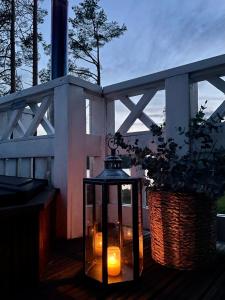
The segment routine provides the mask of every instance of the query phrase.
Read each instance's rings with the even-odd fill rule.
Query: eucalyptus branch
[[[216,199],[224,193],[225,189],[225,148],[217,149],[217,139],[213,140],[211,136],[216,130],[218,124],[212,124],[204,119],[204,114],[201,109],[192,121],[187,132],[180,130],[179,131],[190,139],[188,144],[196,144],[196,150],[189,149],[186,153],[182,155],[178,153],[179,145],[175,143],[173,138],[169,138],[165,142],[163,136],[163,131],[153,126],[151,128],[151,132],[158,140],[157,153],[153,152],[150,148],[139,148],[136,141],[134,145],[124,141],[123,137],[117,132],[115,136],[119,146],[127,151],[128,155],[135,152],[135,160],[131,163],[141,163],[143,168],[147,171],[148,177],[152,180],[151,189],[179,192],[192,193],[202,193],[211,198]]]

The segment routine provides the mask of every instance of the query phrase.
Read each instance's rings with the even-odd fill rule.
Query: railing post
[[[100,146],[99,144],[100,152],[99,150],[100,156],[95,156],[94,158],[90,160],[90,176],[92,177],[96,176],[102,171],[104,166],[105,146],[106,122],[106,117],[105,102],[103,98],[99,96],[92,96],[89,103],[90,103],[90,134],[95,135],[102,136],[102,142]]]
[[[115,101],[105,98],[106,108],[106,133],[109,134],[114,134],[115,132]]]
[[[8,121],[8,112],[1,112],[0,115],[0,136],[1,138],[4,132],[6,127],[7,127]]]
[[[188,130],[190,118],[196,114],[198,105],[197,87],[189,84],[189,78],[188,74],[179,75],[165,79],[166,99],[166,137],[169,138],[169,137],[174,138],[175,142],[182,146],[180,153],[184,153],[188,150],[188,146],[184,143],[185,135],[179,135],[178,127],[182,127],[182,129]]]
[[[105,98],[95,96],[91,98],[90,105],[90,133],[94,135],[98,135],[102,136],[102,144],[100,145],[101,151],[101,156],[95,157],[93,162],[91,166],[91,176],[95,176],[99,174],[103,170],[104,166],[104,159],[108,151],[106,141],[107,134],[114,134],[115,130],[115,110],[114,101],[110,101]]]
[[[85,99],[83,89],[77,86],[68,84],[65,84],[54,89],[54,106],[55,128],[55,144],[54,181],[54,186],[60,188],[60,198],[58,203],[57,224],[57,230],[58,236],[69,238],[78,237],[82,235],[82,180],[85,175],[86,166],[85,141],[86,130]]]

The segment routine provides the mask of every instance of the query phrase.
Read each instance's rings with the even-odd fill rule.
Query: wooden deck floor
[[[35,290],[27,290],[25,294],[20,295],[21,299],[47,300],[63,300],[78,299],[82,300],[103,299],[140,299],[173,300],[178,299],[183,300],[188,299],[193,300],[197,299],[212,300],[225,300],[225,245],[219,244],[218,247],[216,262],[210,269],[199,271],[179,271],[163,267],[153,262],[150,256],[148,237],[145,242],[145,256],[143,276],[140,281],[129,286],[120,287],[107,290],[100,290],[93,286],[88,285],[83,279],[82,275],[81,246],[79,241],[69,241],[63,244],[59,245],[49,265],[40,287]]]

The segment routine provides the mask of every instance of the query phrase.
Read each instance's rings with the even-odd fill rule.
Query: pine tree
[[[9,37],[10,31],[10,17],[9,0],[2,0],[0,3],[0,96],[9,93],[10,89],[10,35]]]
[[[72,60],[76,62],[82,61],[86,66],[80,67],[74,67],[73,64],[69,64],[69,71],[77,75],[86,79],[91,79],[99,85],[101,84],[101,68],[100,49],[115,38],[117,38],[124,34],[127,29],[125,25],[119,26],[117,22],[113,21],[109,22],[105,12],[98,4],[100,0],[85,0],[78,5],[73,7],[74,17],[69,19],[72,28],[69,33],[69,38],[70,52]]]
[[[51,80],[51,67],[50,58],[49,60],[46,67],[41,69],[39,72],[39,74],[40,82],[43,83],[47,82]],[[50,57],[51,51],[51,46],[50,44],[46,44],[42,47],[44,48],[44,52],[47,57]]]
[[[38,26],[37,28],[38,22],[38,7],[37,0],[33,0],[33,19],[32,17],[33,23],[32,41],[33,51],[33,56],[32,60],[33,64],[33,76],[32,81],[33,85],[37,85],[38,83]]]
[[[32,77],[32,85],[36,85],[38,82],[38,61],[39,57],[38,52],[38,43],[43,43],[42,35],[38,31],[38,24],[42,23],[47,12],[36,5],[41,1],[33,0],[1,0],[0,3],[0,96],[23,88],[25,83],[24,78],[28,75],[24,73],[29,71],[29,77]]]
[[[15,22],[16,18],[15,5],[15,0],[11,0],[10,20],[10,68],[11,74],[10,87],[11,85],[10,93],[12,93],[16,91],[16,55],[15,32]]]
[[[0,84],[1,82],[0,89],[0,95],[4,95],[10,93],[12,93],[17,90],[21,88],[21,79],[18,75],[16,71],[16,66],[20,65],[20,61],[19,54],[16,48],[16,28],[15,24],[16,12],[16,0],[1,0],[0,5]]]
[[[47,11],[41,8],[41,3],[43,0],[39,1],[35,0],[21,0],[18,13],[20,17],[19,21],[21,25],[20,27],[19,36],[20,45],[21,47],[22,61],[25,67],[24,71],[31,73],[32,77],[32,85],[38,84],[38,62],[40,58],[38,49],[38,45],[44,45],[43,36],[38,30],[38,25],[43,23],[44,19],[47,14]]]

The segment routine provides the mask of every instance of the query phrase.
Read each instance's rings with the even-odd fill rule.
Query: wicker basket
[[[205,266],[212,262],[215,256],[216,242],[216,205],[215,201],[211,201],[201,195],[196,195],[180,193],[160,192],[150,192],[148,197],[150,217],[151,243],[152,255],[153,259],[160,264],[175,268],[188,270]]]

